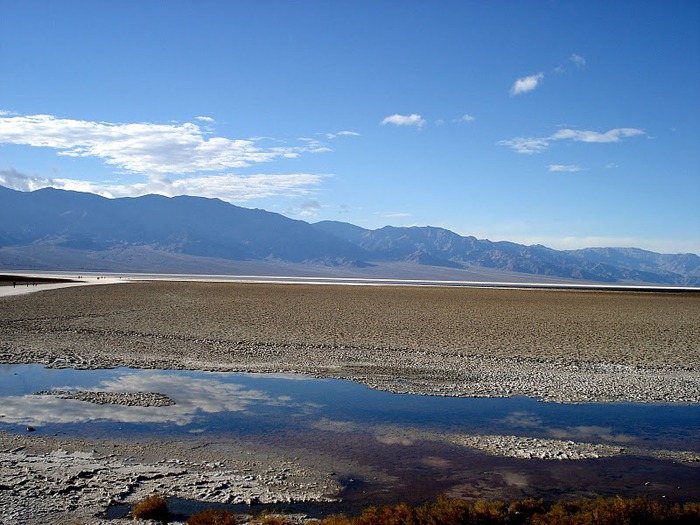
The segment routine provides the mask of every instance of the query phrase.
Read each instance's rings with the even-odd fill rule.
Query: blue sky
[[[0,184],[22,190],[51,186],[117,197],[152,193],[214,196],[241,206],[262,208],[306,221],[341,220],[367,227],[427,225],[444,227],[464,235],[565,248],[593,246],[636,246],[661,252],[700,252],[700,2],[692,1],[306,1],[63,1],[0,0]]]

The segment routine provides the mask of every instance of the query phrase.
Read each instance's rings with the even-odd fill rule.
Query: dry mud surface
[[[613,292],[467,288],[205,283],[140,282],[126,284],[69,288],[0,299],[0,363],[41,363],[54,367],[91,368],[125,366],[144,368],[291,372],[353,380],[392,392],[461,396],[530,396],[558,402],[700,402],[700,293]],[[205,501],[276,501],[333,498],[341,486],[329,473],[342,467],[301,452],[292,458],[245,443],[178,442],[138,444],[68,440],[31,435],[19,436],[0,433],[0,521],[9,523],[98,522],[95,513],[115,501],[133,501],[153,491]],[[508,436],[447,436],[449,442],[502,456],[565,459],[600,457],[621,452],[574,442],[524,441]],[[85,401],[147,404],[150,400],[110,399],[100,393]],[[697,461],[697,455],[676,460]],[[366,472],[367,477],[384,475],[379,472]]]

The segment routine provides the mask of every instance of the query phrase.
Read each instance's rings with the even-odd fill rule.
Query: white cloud
[[[541,83],[545,75],[541,72],[534,75],[529,76],[517,79],[511,88],[510,92],[511,96],[532,91],[538,87]]]
[[[336,138],[338,136],[361,136],[361,134],[357,132],[351,131],[338,131],[340,132],[332,133],[327,133],[326,136],[330,139]]]
[[[50,178],[46,178],[35,175],[25,175],[11,168],[4,170],[0,170],[0,185],[19,191],[32,191],[46,187],[55,187],[55,181]]]
[[[578,67],[583,67],[586,63],[586,59],[582,56],[578,54],[574,53],[570,55],[569,60],[570,61]]]
[[[32,191],[46,187],[93,193],[109,198],[134,197],[149,194],[158,194],[167,196],[194,195],[234,202],[242,202],[253,199],[279,196],[290,197],[307,195],[329,175],[307,174],[302,173],[269,175],[270,174],[240,175],[231,174],[199,176],[176,180],[171,180],[165,177],[151,176],[147,182],[132,184],[113,184],[63,178],[49,178],[22,174],[13,169],[0,170],[0,185],[21,191]]]
[[[547,149],[553,141],[564,140],[571,140],[576,142],[597,143],[615,143],[620,142],[622,138],[627,137],[647,135],[643,130],[635,128],[616,128],[605,132],[566,129],[562,129],[547,137],[518,137],[511,139],[499,141],[497,144],[511,148],[518,153],[527,154],[539,153]]]
[[[316,153],[329,152],[333,151],[333,150],[317,139],[305,137],[301,137],[296,139],[307,144],[305,151],[312,153]]]
[[[524,137],[515,137],[517,138],[500,141],[496,144],[509,147],[518,153],[529,154],[538,153],[548,148],[549,144],[549,140],[546,138]]]
[[[208,123],[215,123],[216,121],[212,117],[204,116],[198,116],[194,119],[197,120]]]
[[[398,114],[394,114],[387,117],[382,120],[381,124],[384,125],[389,124],[393,124],[399,126],[415,126],[420,127],[424,125],[426,121],[418,114],[402,115]]]
[[[206,137],[198,125],[192,123],[172,124],[134,123],[121,124],[63,119],[47,115],[26,115],[28,116],[0,117],[0,143],[24,145],[56,149],[60,155],[75,157],[96,157],[111,165],[133,173],[178,175],[198,172],[217,171],[244,167],[281,158],[294,158],[311,150],[304,147],[263,147],[256,139],[231,139],[223,137]],[[322,151],[317,148],[311,152]]]
[[[476,120],[475,117],[470,114],[465,114],[458,120],[461,122],[472,122]]]
[[[551,164],[547,166],[549,172],[578,172],[583,170],[583,168],[577,165]]]
[[[603,133],[592,131],[586,131],[567,129],[560,130],[551,136],[552,140],[570,139],[576,141],[592,143],[601,143],[620,142],[622,137],[626,137],[644,135],[645,131],[634,128],[616,128]]]
[[[178,425],[187,425],[196,419],[202,412],[212,414],[224,412],[255,412],[261,406],[286,406],[291,415],[315,410],[316,405],[309,403],[297,403],[285,396],[276,396],[270,392],[246,388],[243,384],[225,382],[223,375],[212,373],[205,378],[145,371],[124,374],[102,382],[94,391],[121,392],[155,392],[169,395],[177,404],[163,407],[124,406],[108,404],[102,405],[82,401],[62,399],[53,395],[38,395],[10,396],[3,399],[3,421],[14,424],[39,425],[50,423],[81,423],[98,420],[105,420],[129,423],[172,423]],[[55,386],[55,390],[82,391],[75,385]]]

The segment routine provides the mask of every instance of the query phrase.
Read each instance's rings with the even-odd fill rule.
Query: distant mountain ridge
[[[20,192],[0,186],[0,268],[64,269],[76,265],[85,270],[119,267],[121,271],[144,271],[168,273],[197,273],[196,268],[227,268],[226,260],[259,263],[261,268],[275,264],[312,265],[357,271],[379,265],[403,264],[402,268],[421,268],[423,275],[448,271],[490,270],[548,277],[614,283],[647,283],[683,286],[700,286],[700,257],[693,254],[668,255],[632,248],[594,248],[560,251],[539,245],[527,246],[510,242],[492,242],[434,227],[385,227],[372,231],[344,222],[324,221],[313,224],[258,209],[243,208],[215,199],[184,196],[171,198],[155,195],[132,198],[108,199],[92,194],[46,188],[32,192]]]
[[[608,282],[641,282],[693,286],[700,285],[700,257],[694,254],[667,255],[634,248],[591,248],[576,250],[556,250],[540,245],[527,246],[506,241],[496,242],[461,236],[445,229],[430,227],[418,227],[398,228],[389,226],[375,230],[369,230],[345,223],[330,221],[322,221],[313,225],[317,228],[354,243],[368,251],[374,260],[398,260],[431,261],[424,263],[439,266],[463,267],[478,266],[515,272]]]
[[[83,250],[103,250],[126,245],[145,245],[187,255],[239,260],[274,258],[297,262],[312,260],[338,264],[356,260],[365,254],[353,244],[317,231],[306,222],[289,219],[279,214],[256,209],[241,208],[216,199],[183,196],[170,198],[158,195],[150,195],[134,198],[108,199],[97,195],[46,188],[32,192],[18,192],[0,186],[0,246],[40,244]]]

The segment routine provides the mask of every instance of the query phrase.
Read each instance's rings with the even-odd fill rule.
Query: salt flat
[[[644,375],[654,381],[677,374],[697,374],[700,358],[700,292],[661,293],[617,291],[502,289],[394,286],[319,286],[311,284],[171,282],[153,281],[114,286],[85,286],[1,299],[0,348],[3,362],[63,363],[81,366],[124,366],[252,371],[289,371],[360,380],[388,388],[396,377],[411,382],[417,393],[443,392],[469,396],[468,384],[478,385],[478,395],[507,395],[507,384],[481,385],[472,372],[491,367],[493,372],[539,369],[546,375],[560,368],[573,378],[579,372],[595,377]],[[593,389],[576,397],[606,400]],[[514,384],[510,393],[536,395]],[[686,400],[681,390],[667,401]],[[613,395],[610,400],[625,399],[624,391]],[[632,399],[645,400],[637,394]]]
[[[301,372],[315,376],[349,379],[388,391],[453,396],[502,396],[525,395],[558,402],[597,402],[620,401],[698,403],[700,398],[700,292],[681,292],[515,289],[414,286],[349,286],[308,284],[138,281],[115,286],[79,286],[0,298],[0,363],[41,363],[54,367],[98,368],[115,366],[269,372]],[[249,444],[217,443],[206,440],[178,443],[115,444],[2,433],[0,439],[7,476],[15,476],[19,465],[27,470],[28,477],[90,450],[91,469],[101,470],[114,462],[121,492],[112,494],[102,485],[96,499],[81,491],[76,515],[67,507],[51,507],[38,485],[27,482],[14,498],[7,490],[5,510],[20,514],[28,500],[37,510],[46,501],[45,515],[54,519],[90,515],[90,506],[106,506],[112,498],[134,499],[155,488],[197,498],[178,466],[168,467],[164,481],[141,483],[131,472],[160,472],[157,458],[168,454],[188,465],[182,470],[229,478],[233,492],[252,482],[237,478],[246,468],[272,500],[296,495],[300,478],[309,486],[308,494],[317,499],[339,488],[328,474],[341,468],[330,458],[298,452],[293,460],[281,452]],[[248,458],[216,467],[216,460],[224,449],[229,458]],[[498,448],[511,453],[508,439],[497,438]],[[279,477],[282,463],[288,471],[290,482]],[[371,478],[386,475],[375,470],[364,473]],[[65,483],[57,478],[55,490],[63,490]],[[56,452],[59,448],[68,451],[68,459]]]

